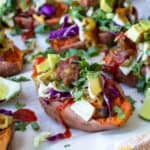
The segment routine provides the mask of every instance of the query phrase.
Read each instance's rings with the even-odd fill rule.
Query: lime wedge
[[[8,92],[8,88],[7,85],[6,85],[2,82],[0,82],[0,100],[4,100],[5,98],[5,94],[6,96]]]
[[[16,96],[20,93],[21,89],[20,83],[15,82],[10,80],[8,80],[4,78],[0,77],[0,101],[6,100],[4,101],[10,100],[10,99],[15,97]]]
[[[150,88],[148,88],[145,95],[144,103],[140,110],[139,116],[143,119],[145,120],[149,120],[150,122]]]

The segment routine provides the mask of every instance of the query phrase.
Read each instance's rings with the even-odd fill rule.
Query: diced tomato
[[[15,120],[25,122],[33,122],[37,121],[37,118],[34,112],[28,109],[21,109],[17,110],[16,112],[14,112],[13,116]]]

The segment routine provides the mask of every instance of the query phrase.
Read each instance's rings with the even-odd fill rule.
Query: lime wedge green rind
[[[21,90],[21,86],[20,83],[15,82],[4,78],[0,77],[0,101],[5,101],[3,100],[7,101],[17,96],[17,94],[18,96]]]
[[[145,95],[144,103],[140,110],[139,114],[140,118],[144,119],[145,120],[150,121],[150,88],[148,88]]]

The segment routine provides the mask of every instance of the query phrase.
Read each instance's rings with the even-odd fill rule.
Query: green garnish
[[[39,124],[37,122],[33,122],[32,124],[31,122],[31,126],[33,130],[38,131],[40,128]]]
[[[134,67],[132,69],[133,74],[139,78],[139,79],[142,78],[141,71],[141,67],[143,66],[144,62],[138,62],[140,63],[136,63]]]
[[[126,96],[126,97],[129,101],[132,106],[132,109],[135,110],[135,106],[134,106],[136,102],[131,96]]]
[[[30,81],[30,79],[24,76],[19,76],[21,77],[14,77],[8,78],[11,80],[17,82],[25,82]]]
[[[76,101],[82,100],[81,99],[83,96],[83,91],[81,90],[76,89],[73,93],[73,95]]]
[[[22,33],[22,31],[20,27],[19,26],[15,26],[12,30],[10,34],[13,36],[17,35],[21,35]]]
[[[67,58],[68,58],[75,55],[80,57],[81,58],[88,60],[90,58],[96,56],[100,53],[99,49],[97,47],[93,46],[94,47],[89,47],[86,51],[81,49],[77,49],[79,50],[73,48],[69,49],[69,50],[62,54],[61,55],[64,59],[64,57]]]
[[[28,123],[24,122],[16,122],[15,125],[15,130],[18,131],[25,131],[27,129]]]
[[[20,109],[26,106],[26,104],[18,102],[15,104],[16,109]]]
[[[63,146],[65,147],[63,148],[67,148],[71,146],[70,144],[67,144]]]
[[[40,25],[35,28],[35,32],[41,34],[48,33],[51,29],[52,28],[48,25],[42,24],[44,25]]]
[[[121,108],[117,106],[114,106],[113,109],[114,112],[117,113],[117,114],[120,119],[124,119],[125,118],[125,114]]]

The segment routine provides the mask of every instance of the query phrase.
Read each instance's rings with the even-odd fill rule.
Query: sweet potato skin
[[[70,106],[67,106],[61,113],[61,115],[66,124],[67,125],[72,128],[79,129],[84,131],[91,132],[101,131],[113,129],[117,127],[118,126],[115,126],[111,124],[103,125],[101,124],[97,121],[93,119],[87,122],[85,121],[73,112],[70,108]],[[41,103],[45,111],[48,115],[49,116],[56,120],[57,122],[61,122],[60,115],[58,111],[57,110],[58,107],[62,105],[62,103],[60,102],[53,102],[49,104],[47,104],[41,99],[40,98],[40,103]]]
[[[7,61],[3,61],[1,62],[0,63],[0,76],[6,77],[9,76],[14,75],[20,72],[21,71],[17,65],[18,64],[13,63],[5,62]]]
[[[12,138],[14,133],[14,128],[12,124],[11,126],[10,126],[7,128],[1,131],[0,132],[0,149],[3,150],[7,150],[11,143]]]
[[[0,61],[0,76],[4,76],[5,77],[17,74],[18,73],[22,70],[23,64],[23,60],[24,54],[21,50],[14,46],[14,50],[9,50],[3,53],[1,56],[4,60]]]

